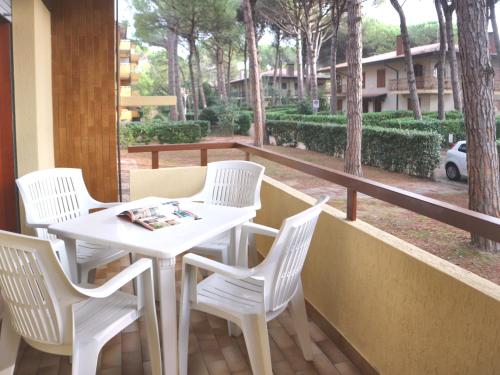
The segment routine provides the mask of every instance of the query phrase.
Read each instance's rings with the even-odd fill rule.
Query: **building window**
[[[365,87],[366,75],[364,71],[362,74],[362,88],[364,89]]]
[[[284,82],[281,84],[281,88],[284,90],[288,89],[287,88],[287,84],[288,83]]]
[[[298,83],[295,83],[294,86],[296,92],[298,89]]]
[[[343,101],[342,99],[338,99],[337,102],[337,111],[342,111],[343,107]]]
[[[337,85],[337,93],[341,93],[342,91],[342,77],[339,75],[337,75],[337,81],[336,79]]]
[[[413,65],[415,77],[422,77],[423,75],[423,66],[420,64],[415,64]]]
[[[386,86],[386,80],[385,73],[385,69],[378,69],[377,72],[377,88],[382,88]]]

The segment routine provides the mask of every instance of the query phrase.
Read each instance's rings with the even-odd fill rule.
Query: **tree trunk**
[[[334,30],[334,35],[332,36],[331,43],[330,67],[330,84],[331,88],[330,105],[330,110],[331,114],[337,114],[337,75],[336,71],[337,51],[337,30]]]
[[[496,1],[494,0],[489,0],[489,17],[492,27],[494,38],[495,47],[497,55],[497,57],[500,53],[500,38],[497,21],[496,20],[496,14],[495,7]],[[498,61],[497,59],[497,63],[498,65]]]
[[[440,0],[434,0],[439,24],[439,32],[440,48],[439,61],[437,67],[438,93],[438,120],[445,120],[444,101],[444,90],[445,88],[444,75],[446,64],[446,36],[445,25],[442,8]]]
[[[175,32],[174,47],[174,52],[175,74],[175,82],[177,102],[178,115],[178,119],[185,122],[186,118],[184,99],[181,90],[180,70],[178,56],[178,36]]]
[[[420,104],[417,92],[416,81],[414,71],[408,32],[405,15],[403,10],[399,3],[399,0],[390,0],[391,3],[396,11],[398,12],[400,20],[400,28],[403,45],[405,56],[405,62],[407,73],[408,86],[410,98],[413,114],[415,119],[420,120],[422,119]]]
[[[457,15],[459,35],[460,50],[468,52],[460,54],[462,73],[462,83],[464,90],[464,114],[467,144],[467,162],[469,193],[469,209],[496,217],[500,216],[500,182],[498,154],[495,141],[494,71],[491,62],[488,48],[487,15],[486,0],[460,0],[457,5]],[[484,249],[493,252],[500,252],[500,244],[472,234],[472,242],[479,245]]]
[[[310,96],[312,100],[318,100],[319,96],[318,92],[317,73],[317,65],[318,53],[319,51],[313,46],[310,50],[310,63],[309,61],[310,67]],[[318,110],[313,108],[314,112]]]
[[[175,68],[176,66],[174,56],[175,39],[175,35],[174,31],[169,28],[167,30],[167,41],[166,46],[167,54],[167,58],[168,72],[167,70],[168,78],[168,95],[172,96],[176,96],[176,91]],[[170,106],[169,118],[173,121],[177,121],[178,117],[177,102],[176,105]]]
[[[243,6],[246,32],[248,43],[250,66],[251,85],[253,96],[254,133],[255,134],[254,143],[255,146],[262,147],[263,143],[263,127],[262,108],[261,87],[260,70],[258,58],[255,30],[253,19],[253,15],[251,3],[251,0],[243,0],[242,4]]]
[[[283,87],[283,62],[281,53],[280,52],[279,61],[279,71],[278,90],[278,104],[280,105],[282,104],[282,100],[283,92],[282,93]]]
[[[217,70],[218,92],[222,103],[227,104],[227,94],[225,82],[224,61],[224,51],[217,43],[216,50],[216,60]]]
[[[305,50],[306,55],[305,64],[305,72],[306,80],[305,78],[306,84],[306,96],[309,97],[311,96],[311,54],[310,47],[306,37]]]
[[[277,74],[278,66],[280,58],[280,42],[281,30],[277,28],[275,35],[276,35],[275,50],[275,58],[273,76],[273,84],[272,101],[273,105],[276,105],[276,95],[278,92],[277,84],[278,84],[277,78]]]
[[[201,106],[203,109],[207,107],[206,99],[203,87],[202,73],[200,59],[198,48],[197,47],[195,43],[195,53],[197,69],[198,80],[199,90],[199,94],[201,101]]]
[[[191,36],[188,41],[189,45],[188,65],[191,85],[191,92],[193,107],[194,119],[198,121],[198,112],[199,108],[198,99],[199,98],[198,93],[198,87],[199,87],[196,75],[194,71],[193,62],[194,57],[195,53],[195,41]]]
[[[454,105],[454,109],[458,111],[462,111],[462,95],[459,77],[458,69],[458,65],[453,29],[453,13],[455,9],[455,0],[448,4],[448,0],[441,0],[442,7],[444,12],[447,38],[448,54],[448,59],[450,67],[450,72],[453,96]]]
[[[360,176],[362,175],[361,159],[362,135],[362,42],[361,23],[362,19],[361,10],[361,0],[347,0],[348,18],[348,42],[346,54],[348,66],[347,71],[347,106],[348,112],[347,135],[347,139],[345,155],[345,165],[344,169],[348,173]]]
[[[247,57],[248,47],[247,38],[245,34],[244,53],[244,89],[245,105],[248,106],[250,105],[249,92],[248,76],[247,65]]]
[[[227,68],[226,87],[226,96],[229,97],[231,96],[230,88],[231,74],[232,51],[232,43],[230,43],[228,49],[228,59]]]
[[[304,96],[304,86],[302,57],[302,40],[299,32],[296,38],[296,56],[297,74],[298,86],[297,84],[298,92],[298,98],[303,100]]]

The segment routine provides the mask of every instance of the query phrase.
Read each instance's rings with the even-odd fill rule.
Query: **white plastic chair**
[[[252,207],[256,210],[261,209],[260,190],[265,168],[259,164],[247,161],[224,161],[208,163],[205,183],[202,191],[191,198],[192,200],[199,201],[209,204],[236,207]],[[201,255],[214,257],[227,265],[229,259],[229,253],[230,237],[229,232],[227,232],[190,250]]]
[[[254,268],[248,269],[226,265],[194,254],[186,254],[183,259],[183,274],[180,311],[179,344],[179,361],[180,375],[187,375],[187,364],[190,310],[195,309],[235,322],[242,330],[245,339],[253,373],[257,375],[272,375],[272,370],[267,327],[266,323],[276,317],[290,305],[291,313],[303,354],[306,360],[312,360],[312,347],[309,331],[301,280],[300,276],[318,218],[321,212],[321,206],[329,199],[325,195],[314,206],[285,220],[279,230],[252,223],[246,224],[243,229],[240,252],[246,249],[245,238],[250,233],[274,236],[275,240],[268,255],[262,263]],[[214,273],[197,284],[197,268],[213,272]]]
[[[47,228],[51,223],[62,222],[83,215],[88,214],[90,209],[111,207],[120,203],[104,203],[97,201],[91,197],[85,185],[81,170],[70,168],[56,168],[32,172],[16,180],[25,208],[27,225],[35,229],[38,237],[51,240],[60,257],[64,256],[65,249],[63,241],[48,233]],[[77,265],[79,282],[84,283],[89,282],[89,272],[102,265],[109,263],[126,255],[124,251],[108,248],[82,241],[77,241]]]
[[[148,343],[153,373],[161,375],[161,363],[153,286],[152,261],[148,259],[141,259],[131,265],[100,287],[89,289],[77,286],[71,283],[61,268],[50,241],[7,232],[0,230],[0,291],[5,301],[7,313],[5,315],[0,335],[0,375],[13,374],[18,347],[21,337],[30,345],[36,349],[53,354],[72,356],[72,375],[86,375],[95,374],[99,352],[105,343],[144,314]],[[118,291],[126,283],[138,278],[138,296]]]

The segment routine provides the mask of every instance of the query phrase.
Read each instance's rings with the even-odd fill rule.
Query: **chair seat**
[[[127,255],[127,252],[102,246],[84,241],[77,240],[77,263],[87,268],[94,268],[100,265],[105,264]],[[57,239],[52,241],[54,249],[58,250],[58,248],[64,249],[64,241]]]
[[[226,252],[230,244],[230,232],[229,231],[222,233],[222,234],[202,243],[191,250],[192,252],[199,253],[203,253],[202,255],[214,253],[219,253]]]
[[[109,297],[100,299],[89,299],[76,305],[75,310],[75,336],[79,341],[94,340],[105,342],[115,335],[134,321],[140,316],[140,311],[137,310],[137,296],[122,292],[116,292]],[[95,285],[87,285],[83,286],[87,288],[95,287]]]
[[[216,274],[212,274],[197,285],[197,309],[202,309],[207,308],[210,310],[218,310],[231,313],[235,315],[263,313],[264,282],[253,278],[248,278],[240,280],[228,279]]]

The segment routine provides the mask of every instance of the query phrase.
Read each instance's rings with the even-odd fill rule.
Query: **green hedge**
[[[278,120],[295,121],[299,121],[323,123],[327,123],[346,124],[347,122],[347,117],[344,115],[306,115],[294,114],[274,113],[270,113],[265,117],[269,120]]]
[[[267,120],[266,123],[267,129],[270,135],[274,137],[277,145],[282,146],[289,146],[296,147],[298,142],[298,121],[278,120]]]
[[[195,143],[200,141],[200,139],[208,134],[210,130],[208,121],[200,121],[168,122],[155,120],[144,122],[133,122],[126,124],[120,125],[120,143],[124,146],[135,144],[148,144],[152,142],[165,143]]]
[[[434,169],[439,165],[440,157],[440,136],[434,132],[426,132],[415,130],[406,130],[375,127],[363,127],[362,148],[362,160],[363,164],[380,167],[387,170],[425,178],[432,177]],[[311,150],[329,154],[343,158],[346,145],[346,126],[333,124],[329,125],[310,123],[299,123],[298,128],[298,138]]]

